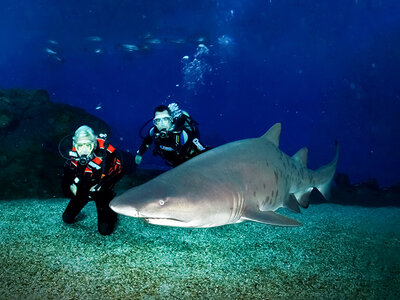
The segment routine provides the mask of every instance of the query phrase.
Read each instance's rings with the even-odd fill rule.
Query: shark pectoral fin
[[[296,196],[295,198],[294,194],[290,194],[289,197],[283,204],[284,207],[294,212],[300,213],[299,203],[297,201]]]
[[[299,226],[302,224],[297,221],[276,213],[272,211],[246,211],[244,215],[242,217],[243,219],[262,223],[279,226]]]

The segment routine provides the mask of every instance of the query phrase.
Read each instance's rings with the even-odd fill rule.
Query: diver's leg
[[[75,197],[72,197],[70,201],[65,210],[62,216],[63,220],[65,223],[70,224],[74,223],[75,219],[75,218],[83,208],[88,202],[87,200],[83,200]]]
[[[96,197],[95,201],[97,209],[98,217],[98,229],[99,233],[103,235],[107,235],[111,234],[114,230],[115,224],[117,220],[117,215],[109,206],[109,204],[113,197],[113,193],[111,190],[110,193],[99,195],[99,197]]]

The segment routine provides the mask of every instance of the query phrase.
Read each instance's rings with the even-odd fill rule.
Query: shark
[[[279,149],[279,139],[281,131],[281,123],[276,123],[262,137],[245,139],[231,142],[207,151],[164,173],[139,186],[133,187],[112,200],[110,204],[111,209],[120,214],[143,219],[151,224],[179,227],[204,228],[220,226],[248,221],[253,221],[276,226],[298,226],[302,223],[275,211],[281,207],[299,213],[301,208],[308,208],[310,195],[315,191],[329,199],[330,185],[335,173],[339,154],[339,148],[336,141],[336,152],[331,162],[315,170],[307,169],[308,149],[304,147],[292,156],[287,155]]]

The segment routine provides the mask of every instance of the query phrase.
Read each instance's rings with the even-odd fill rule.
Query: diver
[[[199,133],[196,122],[191,118],[187,112],[181,110],[175,102],[167,106],[163,105],[157,106],[154,111],[153,125],[144,139],[135,157],[135,161],[138,166],[141,163],[143,155],[153,142],[155,146],[152,154],[162,157],[168,166],[175,167],[193,157],[210,149],[210,147],[205,146],[200,142]]]
[[[108,235],[113,232],[117,218],[117,214],[108,205],[115,195],[113,189],[115,183],[121,179],[123,169],[119,155],[114,147],[107,143],[107,134],[99,134],[98,138],[90,127],[83,125],[76,130],[73,139],[73,144],[72,151],[69,152],[70,159],[65,162],[62,182],[63,194],[71,199],[62,216],[64,222],[68,224],[74,223],[75,218],[78,214],[89,201],[93,200],[96,204],[98,221],[98,230],[101,235]]]

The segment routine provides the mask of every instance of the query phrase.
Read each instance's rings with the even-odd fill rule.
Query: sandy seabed
[[[97,232],[97,218],[94,203],[88,203],[74,225],[62,224],[61,215],[68,202],[67,198],[45,200],[27,199],[23,200],[0,201],[0,299],[288,299],[400,299],[400,207],[368,208],[327,204],[312,205],[300,214],[284,213],[304,223],[300,228],[277,227],[251,222],[206,229],[193,229],[166,227],[151,225],[134,218],[119,216],[118,226],[112,235],[104,237]]]

